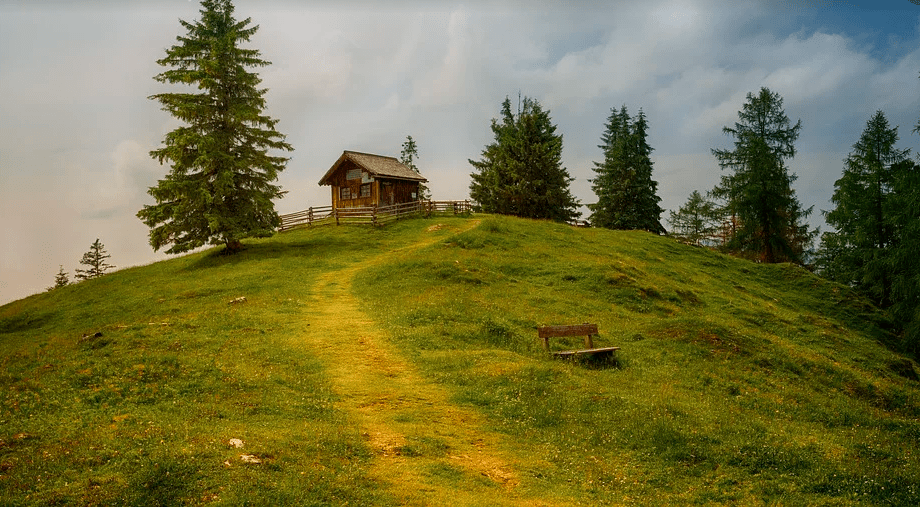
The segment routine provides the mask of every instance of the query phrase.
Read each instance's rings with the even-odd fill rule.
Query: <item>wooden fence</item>
[[[282,224],[278,231],[284,231],[304,226],[356,224],[382,225],[408,216],[419,215],[429,216],[434,213],[445,213],[462,214],[471,212],[472,207],[469,200],[463,201],[420,201],[384,206],[334,208],[330,206],[316,207],[280,216]]]

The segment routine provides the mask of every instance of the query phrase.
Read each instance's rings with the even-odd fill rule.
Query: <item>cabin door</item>
[[[395,192],[394,187],[392,183],[384,183],[384,200],[390,205],[395,204]]]

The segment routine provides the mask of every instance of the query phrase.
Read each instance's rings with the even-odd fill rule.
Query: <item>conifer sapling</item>
[[[59,268],[59,272],[55,276],[55,280],[53,286],[47,288],[47,291],[52,291],[52,290],[66,286],[70,284],[69,275],[63,269],[62,264]]]
[[[103,245],[98,238],[91,246],[89,251],[84,254],[80,262],[83,265],[88,266],[88,269],[83,269],[77,268],[75,277],[80,280],[86,280],[103,276],[107,270],[115,268],[115,266],[106,263],[106,259],[111,257],[106,251]]]

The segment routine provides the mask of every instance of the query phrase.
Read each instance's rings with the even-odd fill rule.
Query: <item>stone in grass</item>
[[[262,464],[262,459],[255,455],[247,454],[243,454],[239,456],[243,463],[252,464]]]
[[[228,303],[231,304],[238,304],[242,303],[246,301],[246,297],[245,296],[241,296],[233,299]]]
[[[228,442],[228,446],[235,448],[241,448],[245,445],[244,444],[242,440],[237,438],[230,438]]]

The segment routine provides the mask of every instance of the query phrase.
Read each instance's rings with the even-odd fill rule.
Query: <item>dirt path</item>
[[[383,264],[396,251],[327,274],[317,281],[312,304],[311,336],[321,336],[323,341],[309,344],[325,362],[332,381],[341,399],[339,408],[350,414],[375,453],[371,474],[404,505],[537,505],[533,500],[523,501],[516,492],[520,474],[499,448],[500,437],[484,429],[482,418],[473,411],[452,404],[448,393],[441,387],[428,381],[394,349],[387,334],[377,325],[352,294],[352,280],[357,272]],[[444,238],[440,237],[404,247],[400,251],[422,248]],[[479,224],[471,221],[467,230]]]

